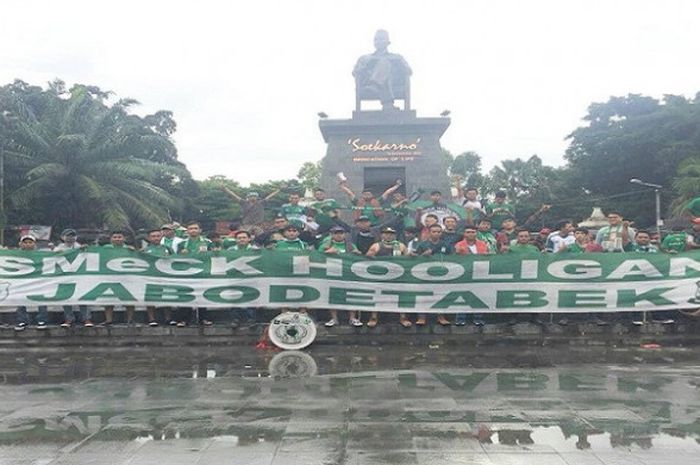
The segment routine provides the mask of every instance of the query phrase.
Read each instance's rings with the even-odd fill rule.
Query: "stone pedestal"
[[[386,111],[354,111],[351,119],[335,120],[323,119],[318,122],[325,141],[328,145],[326,156],[323,160],[322,185],[329,197],[345,202],[346,196],[338,187],[337,173],[342,172],[347,177],[349,186],[359,195],[362,189],[369,188],[377,197],[400,177],[404,181],[404,192],[408,195],[420,188],[426,191],[424,198],[433,190],[439,190],[448,198],[450,185],[447,173],[448,166],[443,156],[439,140],[450,124],[450,118],[418,118],[414,110],[390,110]]]

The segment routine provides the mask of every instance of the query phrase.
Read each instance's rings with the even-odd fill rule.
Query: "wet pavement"
[[[532,347],[504,344],[476,347],[384,347],[322,346],[303,352],[256,351],[246,347],[162,347],[138,349],[14,349],[0,352],[0,465],[39,464],[275,464],[536,464],[540,465],[635,464],[700,464],[700,350],[696,348]]]

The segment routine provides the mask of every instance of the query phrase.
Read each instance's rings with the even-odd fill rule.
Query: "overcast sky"
[[[181,157],[198,180],[219,173],[244,183],[294,177],[302,162],[321,160],[326,150],[318,128],[317,111],[325,111],[332,118],[349,118],[354,106],[354,87],[351,71],[358,56],[373,51],[372,40],[375,29],[388,29],[392,43],[390,50],[403,55],[413,69],[412,102],[419,116],[437,116],[444,108],[452,110],[452,123],[441,144],[455,154],[472,149],[482,155],[487,169],[505,158],[538,154],[549,164],[562,164],[566,135],[579,126],[589,104],[616,95],[639,93],[660,97],[665,93],[693,96],[700,88],[700,2],[692,0],[522,1],[378,1],[270,1],[240,2],[220,1],[3,1],[0,23],[0,84],[17,78],[39,85],[55,78],[94,85],[140,101],[139,114],[172,109],[179,127],[175,137]]]

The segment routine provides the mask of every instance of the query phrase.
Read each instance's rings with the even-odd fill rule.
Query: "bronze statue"
[[[410,110],[410,88],[409,83],[412,72],[407,62],[401,55],[388,52],[387,48],[390,44],[388,32],[384,30],[377,30],[374,39],[375,53],[364,55],[359,58],[353,71],[356,83],[356,110],[361,111],[361,100],[380,100],[383,110],[397,109],[394,105],[394,100],[399,99],[404,100],[404,110]]]

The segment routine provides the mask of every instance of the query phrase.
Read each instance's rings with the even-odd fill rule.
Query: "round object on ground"
[[[317,332],[316,324],[310,316],[306,314],[295,312],[287,312],[279,315],[273,319],[269,326],[269,337],[272,343],[281,348],[287,350],[297,350],[302,349],[310,345],[315,339]]]
[[[277,378],[303,378],[315,376],[318,370],[316,362],[311,355],[300,351],[290,351],[279,352],[272,359],[269,364],[269,372],[272,377]]]

